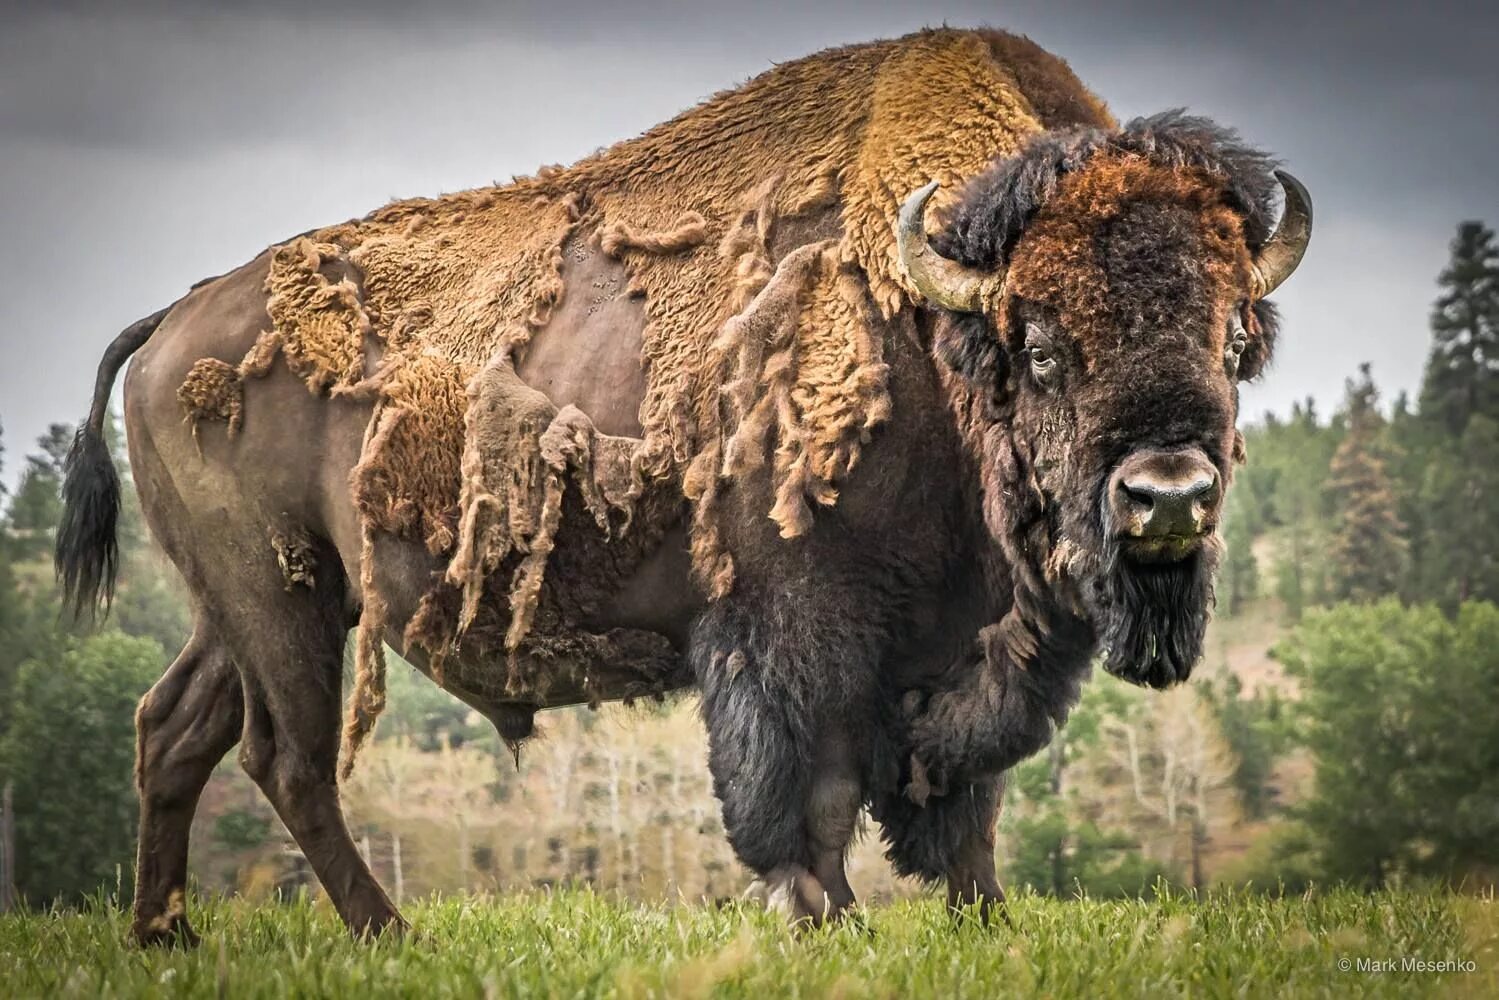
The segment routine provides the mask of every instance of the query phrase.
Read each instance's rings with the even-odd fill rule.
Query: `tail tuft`
[[[144,344],[170,311],[170,306],[132,324],[110,343],[99,363],[91,408],[77,434],[64,464],[63,513],[56,540],[54,563],[66,609],[70,607],[76,620],[86,613],[93,620],[102,598],[106,614],[113,597],[118,563],[117,527],[121,492],[120,482],[104,438],[110,395],[116,375],[130,356]]]
[[[66,607],[78,618],[95,616],[102,598],[106,615],[113,596],[118,565],[118,545],[116,533],[122,487],[102,434],[89,421],[79,429],[65,462],[62,495],[64,510],[56,537],[55,566]]]

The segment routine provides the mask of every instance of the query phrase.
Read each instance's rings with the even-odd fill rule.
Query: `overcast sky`
[[[235,266],[290,234],[366,212],[391,198],[464,189],[575,158],[630,135],[771,65],[834,44],[898,35],[925,25],[992,25],[1022,32],[1065,59],[1122,119],[1182,105],[1238,128],[1248,140],[1279,155],[1312,191],[1318,215],[1311,250],[1296,278],[1277,295],[1288,320],[1277,364],[1245,397],[1246,412],[1281,411],[1308,393],[1330,408],[1355,365],[1367,359],[1388,396],[1419,381],[1435,279],[1459,219],[1499,219],[1499,5],[1449,2],[1014,2],[644,2],[440,3],[387,0],[248,0],[220,6],[204,0],[0,3],[0,406],[8,483],[45,424],[83,414],[99,352],[122,327],[179,297],[194,280]]]

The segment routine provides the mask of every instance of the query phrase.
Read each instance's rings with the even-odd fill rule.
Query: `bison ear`
[[[994,399],[1002,398],[1008,370],[1006,353],[985,315],[976,313],[952,313],[944,310],[938,314],[933,339],[933,353],[941,361],[979,389],[984,390]]]
[[[1246,311],[1245,322],[1247,341],[1246,348],[1240,359],[1237,377],[1240,381],[1249,381],[1259,376],[1266,368],[1271,360],[1279,329],[1279,316],[1274,303],[1259,299]]]

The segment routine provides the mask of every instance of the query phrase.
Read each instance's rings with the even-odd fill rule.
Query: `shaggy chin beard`
[[[1179,560],[1165,563],[1136,562],[1111,543],[1104,566],[1088,590],[1088,603],[1104,659],[1104,668],[1110,673],[1132,683],[1163,689],[1186,680],[1200,657],[1210,609],[1214,599],[1214,577],[1221,548],[1216,536],[1211,536],[1191,554]]]

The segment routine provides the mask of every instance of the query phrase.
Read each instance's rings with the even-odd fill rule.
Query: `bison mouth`
[[[1210,533],[1182,533],[1161,535],[1153,537],[1124,537],[1117,541],[1120,555],[1124,560],[1132,563],[1153,566],[1165,566],[1180,563],[1191,558],[1203,547]]]
[[[1187,679],[1201,654],[1203,639],[1213,600],[1213,581],[1219,547],[1216,536],[1207,533],[1187,536],[1164,536],[1154,539],[1114,539],[1102,571],[1091,586],[1088,601],[1099,639],[1106,671],[1132,683],[1163,689]]]

